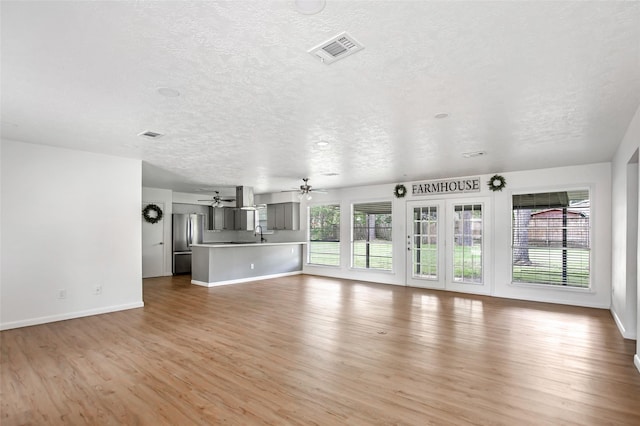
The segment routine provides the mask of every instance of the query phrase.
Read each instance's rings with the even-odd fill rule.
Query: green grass
[[[563,284],[562,269],[562,250],[530,249],[529,254],[533,265],[513,265],[513,282],[561,285],[584,288],[589,287],[589,254],[588,250],[568,249],[567,282]],[[456,246],[454,254],[454,277],[455,281],[478,282],[482,281],[481,256],[480,247]],[[340,242],[315,242],[311,241],[309,245],[309,263],[321,265],[340,266]],[[392,244],[385,242],[380,243],[372,242],[370,246],[370,269],[392,270]],[[439,271],[436,270],[437,257],[436,246],[424,244],[420,250],[420,274],[418,274],[418,265],[414,263],[413,272],[416,275],[435,278]],[[354,268],[366,268],[365,247],[365,242],[355,242]]]
[[[393,246],[391,241],[382,241],[375,241],[369,242],[369,269],[392,270],[392,254]],[[353,268],[366,268],[366,247],[367,243],[363,241],[355,241],[353,244]]]
[[[321,242],[311,241],[309,244],[309,263],[314,264],[332,266],[339,266],[340,262],[340,242]],[[371,269],[392,270],[392,243],[386,241],[378,242],[374,241],[370,242],[369,267]],[[363,241],[358,241],[354,243],[354,256],[353,260],[355,268],[366,268],[366,243]]]
[[[513,281],[524,283],[537,283],[555,285],[562,285],[574,287],[585,288],[589,287],[590,264],[589,259],[589,251],[582,249],[567,249],[567,273],[566,282],[563,283],[562,250],[556,249],[539,249],[531,248],[529,251],[529,257],[532,263],[531,265],[513,265]]]
[[[456,245],[454,253],[454,281],[465,282],[474,282],[478,283],[482,282],[482,254],[480,246],[460,246]],[[413,273],[417,276],[431,278],[437,278],[438,274],[437,267],[437,246],[433,244],[424,244],[418,249],[414,248],[414,252],[420,252],[420,260],[419,265],[414,262]]]
[[[309,254],[309,263],[312,264],[332,266],[340,266],[340,242],[329,242],[311,241],[308,246]]]

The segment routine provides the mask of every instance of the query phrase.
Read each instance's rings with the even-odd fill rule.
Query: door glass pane
[[[436,206],[429,206],[427,207],[415,207],[413,213],[414,222],[413,227],[413,236],[412,273],[415,278],[438,279],[438,211]]]
[[[478,204],[471,205],[455,205],[454,210],[453,261],[453,281],[460,282],[482,284],[482,235],[483,231],[482,214],[482,206]]]

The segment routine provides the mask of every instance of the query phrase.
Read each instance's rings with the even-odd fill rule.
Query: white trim
[[[546,297],[540,297],[537,295],[527,295],[525,299],[520,295],[513,295],[493,294],[490,296],[507,299],[536,302],[555,304],[565,305],[570,306],[575,306],[600,309],[605,309],[610,310],[610,305],[608,304],[605,305],[601,303],[593,303],[590,301],[584,301],[574,302],[570,300],[558,299],[554,299]]]
[[[311,267],[325,268],[334,269],[341,269],[341,265],[328,265],[311,263],[305,262],[304,266]]]
[[[509,286],[522,287],[552,289],[563,291],[576,291],[594,294],[597,292],[594,279],[595,275],[595,248],[598,242],[594,228],[597,216],[596,207],[597,196],[594,182],[582,184],[552,185],[547,185],[536,187],[520,188],[508,191],[510,211],[513,216],[513,195],[552,192],[575,191],[587,189],[589,192],[589,248],[589,285],[587,288],[581,287],[556,285],[545,283],[527,283],[513,282],[513,217],[509,226],[510,244],[509,244],[511,260],[510,275],[510,281]]]
[[[635,354],[634,357],[634,364],[640,373],[640,356],[637,354]]]
[[[213,282],[208,283],[206,282],[195,280],[191,280],[191,284],[207,287],[212,287],[226,285],[242,283],[262,280],[282,277],[302,274],[302,271],[295,271],[293,272],[282,273],[276,274],[266,275],[239,279]]]
[[[554,290],[558,290],[564,292],[573,292],[589,294],[594,294],[597,292],[591,288],[580,287],[565,285],[557,285],[545,283],[518,282],[512,281],[506,285],[513,287],[520,287],[537,289]],[[513,276],[513,269],[511,269],[511,273]],[[511,249],[511,253],[513,254],[513,249]]]
[[[610,311],[617,326],[623,338],[628,339],[635,340],[635,336],[633,336],[629,333],[627,331],[619,317],[616,312],[612,309],[610,309]]]
[[[60,321],[84,317],[108,313],[131,309],[144,307],[144,302],[139,302],[122,305],[117,305],[95,309],[74,312],[23,320],[0,324],[0,330],[5,330],[43,324]]]

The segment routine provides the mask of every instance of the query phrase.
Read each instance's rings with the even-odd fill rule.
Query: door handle
[[[163,242],[159,242],[159,245],[163,245],[164,243]]]

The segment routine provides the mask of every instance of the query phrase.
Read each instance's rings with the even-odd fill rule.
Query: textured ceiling
[[[610,160],[640,102],[640,2],[489,2],[329,1],[318,15],[304,15],[296,12],[292,1],[166,2],[19,2],[1,1],[2,138],[143,159],[143,184],[191,192],[203,187],[254,186],[257,193],[290,189],[309,176],[312,186],[330,188],[589,163]],[[307,50],[345,30],[365,46],[364,50],[328,66],[314,59]],[[166,134],[154,141],[136,135],[146,129]],[[162,86],[180,91],[180,97],[164,97],[157,92]],[[485,150],[486,156],[463,159],[462,152]],[[450,115],[443,120],[433,116],[443,111]],[[330,143],[325,148],[315,145],[320,139]]]

